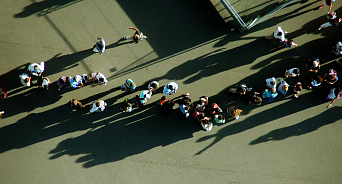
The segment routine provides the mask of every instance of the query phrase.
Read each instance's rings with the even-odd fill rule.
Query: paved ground
[[[333,44],[341,39],[341,28],[328,28],[319,32],[311,32],[314,28],[325,21],[326,7],[318,11],[312,11],[322,2],[297,1],[249,31],[238,33],[225,25],[209,1],[152,1],[70,0],[66,1],[4,0],[0,9],[0,56],[0,83],[9,89],[8,99],[1,101],[0,110],[5,110],[5,115],[0,121],[0,183],[209,183],[227,183],[231,184],[254,183],[341,183],[342,179],[341,103],[337,101],[329,111],[325,109],[327,103],[322,98],[326,91],[325,87],[316,91],[303,90],[299,100],[286,96],[277,97],[274,103],[255,107],[244,105],[244,97],[224,95],[227,88],[241,82],[252,85],[255,90],[263,90],[262,80],[267,77],[283,75],[285,69],[292,67],[303,68],[306,60],[319,56],[323,65],[320,75],[331,68],[342,71],[334,62],[335,57],[330,51]],[[138,85],[138,91],[144,89],[151,80],[158,80],[162,85],[174,80],[180,85],[179,94],[189,92],[194,100],[203,95],[209,95],[211,102],[217,102],[225,108],[234,103],[244,111],[240,119],[221,126],[215,126],[211,132],[204,132],[199,125],[189,121],[181,121],[175,113],[167,118],[159,117],[157,108],[152,103],[163,95],[155,94],[146,108],[136,109],[131,113],[118,113],[119,103],[125,98],[131,98],[136,94],[126,95],[115,89],[127,78],[132,78]],[[46,61],[45,75],[54,81],[61,75],[71,75],[100,71],[110,79],[107,86],[88,86],[78,90],[64,89],[60,92],[53,86],[47,92],[21,87],[17,77],[29,63]],[[272,32],[278,24],[282,26],[298,44],[298,48],[275,50],[276,44],[259,38]],[[72,111],[67,103],[73,96],[88,105],[95,99],[104,99],[109,105],[103,113],[94,114]],[[132,35],[131,26],[138,27],[150,38],[136,45],[119,39],[123,36]],[[104,55],[94,54],[90,50],[98,36],[105,37],[107,49]],[[337,2],[332,9],[342,16],[341,2]],[[307,79],[308,74],[302,70],[301,80]]]

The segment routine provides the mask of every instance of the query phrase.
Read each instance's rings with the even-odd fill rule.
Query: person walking
[[[325,23],[320,25],[320,27],[316,30],[320,31],[323,28],[334,26],[337,27],[342,20],[342,18],[337,19],[337,17],[336,12],[330,12],[332,13],[328,13],[327,18],[328,18],[328,22]]]
[[[103,38],[101,37],[97,37],[98,42],[93,46],[93,52],[99,53],[100,55],[104,55],[103,54],[105,51],[105,42]]]
[[[148,37],[144,35],[143,34],[143,33],[139,31],[139,29],[133,27],[129,27],[129,29],[135,30],[135,32],[133,36],[132,37],[130,36],[126,36],[122,38],[125,40],[131,40],[135,42],[135,44],[137,44],[144,39],[147,39]]]
[[[333,2],[335,2],[335,0],[324,0],[324,3],[318,7],[318,10],[322,9],[323,7],[328,5],[329,7],[329,9],[327,13],[330,13],[332,6]]]
[[[284,32],[280,26],[273,32],[273,33],[269,35],[264,37],[264,38],[269,40],[274,39],[278,41],[279,42],[284,42],[285,40],[285,33],[286,33],[288,32]]]

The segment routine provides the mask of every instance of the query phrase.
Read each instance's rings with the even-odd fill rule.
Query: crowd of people
[[[299,68],[291,68],[284,71],[284,76],[271,76],[263,80],[265,87],[264,92],[253,91],[253,88],[243,83],[229,89],[226,94],[237,94],[242,95],[251,94],[248,100],[248,104],[260,106],[264,101],[271,104],[278,95],[286,95],[290,93],[294,98],[299,99],[299,94],[303,88],[310,89],[314,89],[319,87],[324,83],[330,85],[330,93],[326,95],[326,99],[331,101],[327,108],[330,108],[335,101],[342,95],[342,89],[334,84],[338,81],[337,71],[334,69],[330,69],[323,74],[319,74],[320,66],[320,61],[317,57],[306,62],[305,69],[312,74],[309,81],[298,81],[301,71]],[[177,111],[181,119],[186,120],[190,118],[199,123],[205,131],[210,131],[213,127],[213,122],[219,124],[226,123],[223,109],[215,102],[209,103],[209,96],[201,96],[196,102],[192,102],[189,92],[171,99],[170,96],[176,94],[179,87],[176,82],[170,82],[162,87],[164,96],[156,102],[162,116],[167,116],[173,111],[176,104],[178,105]],[[61,76],[56,82],[58,91],[62,90],[64,86],[69,86],[74,89],[81,88],[90,83],[101,85],[107,85],[108,82],[104,74],[95,71],[94,73],[71,76]],[[20,82],[24,86],[29,87],[33,85],[32,79],[37,78],[37,86],[44,90],[48,90],[51,83],[49,78],[43,76],[45,68],[45,62],[38,63],[33,63],[28,66],[27,72],[19,75]],[[144,107],[161,86],[157,81],[153,81],[148,84],[145,90],[142,91],[132,99],[125,99],[120,106],[120,112],[133,112],[134,108]],[[286,33],[280,26],[272,33],[264,38],[268,40],[275,40],[285,47],[290,49],[297,46],[292,39],[286,38]],[[319,9],[329,4],[329,10],[327,16],[329,21],[319,26],[318,30],[332,26],[336,26],[341,22],[341,18],[338,19],[336,13],[331,11],[332,0],[326,0],[326,4],[321,5]],[[136,32],[131,36],[125,36],[121,40],[131,40],[136,44],[147,38],[138,28],[128,27]],[[103,100],[99,99],[94,101],[87,111],[90,113],[101,112],[105,110],[107,103]],[[235,106],[231,106],[226,108],[228,120],[238,120],[243,111]],[[132,79],[126,79],[122,85],[117,88],[127,93],[134,93],[137,86]],[[98,36],[97,41],[92,50],[97,53],[103,55],[106,48],[106,44],[104,38]],[[78,110],[82,110],[86,107],[81,102],[74,98],[70,102],[71,106]],[[336,55],[342,56],[342,46],[341,42],[337,42],[332,51]],[[5,87],[0,87],[0,97],[5,98],[8,96]],[[340,61],[336,60],[337,65],[342,65]],[[4,114],[3,110],[0,115]]]

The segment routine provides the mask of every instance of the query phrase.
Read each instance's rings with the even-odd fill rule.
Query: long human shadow
[[[12,116],[22,113],[29,113],[37,108],[42,107],[44,107],[54,103],[60,100],[62,97],[61,93],[57,92],[57,87],[55,83],[53,83],[48,91],[40,89],[36,86],[33,86],[29,88],[18,88],[18,90],[22,90],[21,93],[16,95],[12,94],[7,99],[2,102],[3,107],[6,109],[6,115],[3,116],[4,120]],[[24,105],[20,105],[19,107],[19,104],[26,104]]]
[[[260,38],[255,40],[250,43],[225,51],[222,49],[218,49],[199,57],[192,60],[189,60],[178,66],[172,69],[167,73],[163,76],[157,78],[157,80],[162,79],[176,80],[185,79],[184,83],[187,84],[191,83],[203,78],[212,76],[212,75],[227,71],[245,65],[253,63],[256,59],[262,56],[269,54],[274,47],[278,43],[265,43],[266,41],[262,38]],[[250,53],[245,55],[244,51],[248,51]],[[264,45],[261,47],[256,45]]]
[[[15,96],[19,99],[13,99],[13,101],[7,101],[4,105],[6,108],[6,114],[5,118],[9,117],[15,114],[23,113],[27,112],[29,114],[15,123],[0,128],[0,136],[3,140],[0,144],[0,153],[2,153],[13,149],[17,149],[25,147],[69,133],[80,130],[84,130],[90,128],[95,128],[102,125],[98,123],[96,124],[92,123],[107,117],[113,116],[113,108],[107,108],[103,113],[88,114],[90,108],[86,108],[82,111],[73,111],[70,105],[69,100],[65,102],[65,104],[43,112],[37,113],[29,113],[29,112],[38,107],[46,106],[61,99],[54,92],[40,91],[32,88],[26,93]],[[87,107],[91,104],[93,99],[89,99],[89,104],[86,103],[79,99]],[[101,95],[106,95],[114,91],[109,89],[108,91],[101,93]],[[21,104],[27,104],[24,106],[18,106],[17,101],[21,101]],[[40,96],[39,100],[37,100],[36,96]],[[93,96],[94,99],[98,97],[97,96]]]
[[[62,53],[57,54],[50,59],[46,61],[45,62],[45,70],[43,74],[46,76],[61,72],[78,66],[80,61],[90,56],[94,53],[91,48],[90,49],[86,49],[75,53],[62,55]],[[89,71],[87,72],[91,72],[93,71]]]
[[[90,168],[102,164],[118,161],[130,156],[142,153],[156,147],[165,146],[186,139],[191,138],[193,133],[198,130],[198,127],[190,123],[189,124],[177,121],[175,116],[171,116],[166,119],[157,115],[153,108],[154,104],[149,104],[150,107],[145,108],[139,112],[133,111],[132,114],[128,113],[122,113],[105,120],[99,124],[105,124],[105,126],[88,131],[84,134],[77,137],[67,139],[59,143],[56,148],[50,151],[51,156],[50,159],[56,159],[66,155],[75,156],[79,155],[79,157],[76,161],[76,163],[82,163],[83,167]]]
[[[199,139],[198,138],[197,142],[207,141],[205,140],[213,139],[211,143],[201,150],[195,154],[199,155],[226,137],[234,135],[257,127],[264,124],[278,119],[291,114],[296,113],[305,109],[313,107],[325,102],[321,99],[314,98],[318,94],[312,93],[307,93],[307,94],[300,96],[300,100],[306,103],[299,103],[298,101],[292,100],[286,102],[266,110],[256,115],[250,116],[242,121],[233,124],[229,124],[225,127],[221,129],[215,134],[206,136]]]
[[[305,34],[320,34],[326,37],[331,37],[329,38],[333,39],[341,38],[340,33],[342,29],[339,27],[332,26],[327,28],[323,28],[322,30],[318,31],[319,26],[324,23],[328,21],[327,16],[328,15],[323,15],[306,23],[299,29],[288,34],[285,36],[288,38],[294,39],[295,43],[297,41],[293,38],[295,38]],[[289,18],[294,18],[301,14],[303,12],[299,12],[301,13],[294,14],[290,16],[284,17],[283,17],[279,20],[285,20]],[[337,14],[338,15],[342,14],[342,9],[341,7],[335,10],[334,10]],[[306,10],[304,12],[308,12],[313,10]]]
[[[309,119],[307,119],[297,124],[290,126],[274,130],[250,142],[249,145],[254,145],[262,143],[265,143],[269,141],[279,141],[295,136],[299,136],[310,133],[317,130],[322,127],[336,122],[342,118],[341,111],[342,107],[334,107],[321,113]]]
[[[179,69],[184,70],[184,66],[191,66],[190,71],[186,71],[189,75],[196,73],[199,69],[199,74],[187,80],[187,83],[191,83],[201,76],[208,76],[215,73],[211,71],[218,69],[219,72],[225,69],[229,69],[237,67],[238,63],[247,64],[251,63],[257,58],[265,54],[269,53],[276,44],[262,43],[262,41],[253,37],[245,37],[246,35],[280,23],[297,11],[295,11],[271,18],[264,21],[250,30],[242,33],[231,32],[227,26],[221,22],[216,22],[211,19],[220,20],[215,9],[207,8],[213,6],[208,2],[195,3],[192,7],[182,7],[191,12],[191,15],[185,17],[181,14],[177,13],[173,16],[163,17],[164,13],[161,14],[157,11],[170,11],[170,14],[173,14],[173,9],[167,8],[165,9],[159,7],[170,6],[170,4],[158,4],[158,10],[151,12],[147,12],[142,16],[134,16],[137,12],[132,10],[130,5],[125,2],[119,1],[120,5],[125,9],[128,15],[134,17],[133,19],[141,30],[148,35],[152,35],[148,41],[154,49],[154,50],[159,57],[148,61],[149,54],[136,61],[136,65],[131,65],[117,72],[108,78],[112,79],[122,76],[132,71],[136,71],[171,58],[185,53],[209,43],[217,42],[213,47],[222,47],[230,42],[242,39],[254,39],[253,42],[225,52],[216,52],[217,57],[212,53],[207,54],[193,60],[187,61],[185,65],[172,69],[170,73],[174,73]],[[251,49],[256,55],[251,60],[245,59],[248,55],[240,51],[243,49]],[[158,17],[162,16],[165,21],[161,22],[154,19],[149,19],[149,21],[144,21],[144,16],[149,17],[159,13]],[[185,30],[191,30],[198,27],[197,31],[193,32],[182,32],[182,34],[173,34],[178,31],[179,27]],[[304,9],[313,3],[301,5],[297,10]],[[203,22],[198,22],[199,17],[206,15]],[[166,24],[167,29],[160,30],[161,25]],[[146,2],[139,2],[143,8]],[[171,5],[176,6],[178,2],[173,2]],[[182,16],[180,20],[176,20],[178,16]],[[213,59],[214,62],[210,62],[208,58]],[[175,24],[168,24],[168,22],[175,22]],[[177,78],[188,77],[183,75]],[[253,45],[257,43],[260,47]],[[206,7],[206,11],[201,10]],[[201,15],[198,11],[202,11]],[[306,10],[304,13],[310,12]],[[200,61],[197,65],[196,61]],[[167,44],[167,49],[164,48]],[[172,75],[165,74],[169,76],[174,76]],[[190,25],[188,22],[192,22]],[[209,31],[211,34],[207,34]]]
[[[38,2],[35,2],[35,0],[31,0],[32,4],[29,5],[23,8],[23,11],[14,15],[15,18],[24,18],[32,15],[37,14],[37,16],[43,16],[53,12],[61,9],[79,2],[84,1],[82,0],[57,0],[59,1],[53,0],[46,0]]]
[[[265,84],[262,83],[262,80],[268,77],[276,77],[283,76],[285,70],[294,67],[300,68],[302,72],[299,78],[295,78],[296,81],[300,81],[305,84],[305,80],[310,76],[305,70],[305,64],[308,59],[312,59],[314,57],[321,57],[324,65],[318,74],[321,75],[329,70],[329,68],[335,68],[338,66],[334,63],[326,62],[334,57],[331,53],[329,49],[322,50],[322,45],[328,45],[321,43],[332,42],[331,40],[323,39],[318,40],[315,40],[303,45],[297,50],[289,50],[289,52],[284,52],[276,54],[253,66],[252,69],[256,66],[256,68],[263,68],[260,71],[237,82],[237,84],[243,82],[253,88],[253,91],[258,91],[261,93],[265,88]],[[275,98],[273,103],[288,99],[288,100],[276,106],[266,110],[261,113],[254,115],[236,123],[227,125],[216,134],[203,137],[197,141],[200,142],[210,139],[214,139],[211,143],[196,154],[197,155],[202,153],[224,138],[230,136],[240,133],[286,116],[327,102],[323,99],[327,92],[326,88],[332,87],[329,85],[324,83],[323,87],[307,93],[299,95],[299,99],[290,99],[290,94],[284,96],[280,94]],[[218,94],[212,97],[213,100],[222,101],[225,105],[230,101],[235,100],[234,104],[243,110],[242,116],[249,113],[253,109],[259,107],[255,106],[248,106],[244,105],[244,101],[248,98],[247,95],[243,97],[235,95],[226,96],[226,99],[222,99],[224,95],[225,89]],[[321,52],[313,56],[309,49],[307,56],[304,51],[311,48],[316,48],[313,50],[320,50]],[[263,102],[262,106],[268,106],[267,102]],[[337,85],[341,85],[340,80]],[[342,68],[338,68],[339,72]]]
[[[26,63],[26,64],[21,65],[10,71],[1,75],[0,76],[0,85],[1,87],[5,87],[7,91],[10,91],[17,88],[19,88],[23,85],[20,82],[19,75],[23,73],[27,73],[27,67],[28,67],[30,63]],[[9,97],[19,92],[20,91],[15,91],[17,92],[12,92],[8,93],[8,97]]]

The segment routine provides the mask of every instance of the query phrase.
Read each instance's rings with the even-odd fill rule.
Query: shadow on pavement
[[[260,137],[250,142],[250,145],[254,145],[267,142],[270,141],[278,141],[295,136],[300,136],[315,131],[321,127],[334,123],[341,119],[341,109],[342,107],[334,107],[321,113],[311,118],[294,125],[275,130],[272,131],[267,134]]]
[[[24,7],[23,11],[19,13],[14,15],[15,18],[24,18],[32,15],[37,14],[37,16],[43,16],[53,12],[61,9],[79,2],[81,2],[84,0],[46,0],[39,2],[35,2],[35,0],[31,0],[32,4],[28,5],[29,6]]]

